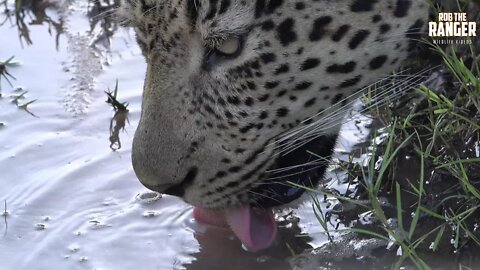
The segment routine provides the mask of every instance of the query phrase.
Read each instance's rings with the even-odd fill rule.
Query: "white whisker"
[[[287,135],[278,140],[277,143],[276,148],[283,148],[276,155],[282,154],[285,155],[306,144],[325,133],[326,131],[339,125],[344,124],[352,120],[344,118],[345,110],[348,108],[356,101],[352,100],[339,108],[318,120],[306,126],[299,127],[293,130]],[[421,83],[426,78],[425,74],[437,67],[432,67],[420,71],[415,74],[407,76],[397,76],[393,75],[386,78],[390,80],[399,77],[405,77],[408,79],[400,81],[401,82],[382,86],[379,88],[375,89],[375,93],[372,98],[374,102],[357,113],[364,113],[375,107],[381,106],[401,96],[415,86]],[[345,100],[357,94],[364,94],[360,91],[343,100]],[[285,144],[280,144],[290,139],[292,141]],[[401,89],[398,91],[393,91],[396,89]]]

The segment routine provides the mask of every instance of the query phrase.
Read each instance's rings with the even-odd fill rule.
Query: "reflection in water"
[[[128,121],[128,110],[117,110],[112,118],[110,122],[110,138],[109,136],[110,144],[110,148],[114,151],[119,150],[121,147],[121,143],[119,135],[120,130],[125,130],[125,121]],[[113,122],[115,122],[115,124],[113,127]]]
[[[101,44],[105,48],[110,48],[111,38],[115,32],[118,28],[118,25],[114,19],[114,14],[115,10],[120,4],[120,0],[112,0],[114,1],[106,0],[103,1],[99,0],[89,0],[87,15],[89,18],[90,29],[90,33],[94,36],[92,44],[97,45]],[[99,33],[95,33],[96,29],[98,29]]]
[[[110,134],[109,138],[110,142],[110,148],[114,151],[121,149],[121,143],[119,135],[121,130],[125,130],[125,123],[128,122],[128,112],[129,112],[127,108],[128,104],[117,101],[116,96],[117,91],[118,87],[118,80],[114,93],[106,92],[107,96],[107,103],[111,104],[114,109],[115,113],[110,122],[110,128],[109,126]],[[115,125],[112,124],[115,123]]]
[[[17,26],[19,38],[23,47],[23,41],[28,45],[33,44],[30,34],[29,26],[34,25],[41,25],[45,23],[49,26],[48,30],[49,34],[52,34],[52,28],[55,32],[55,37],[56,47],[58,50],[59,44],[59,38],[64,28],[64,22],[62,17],[56,21],[47,14],[47,9],[56,8],[55,4],[49,1],[33,0],[15,0],[15,10],[13,11],[8,8],[7,4],[7,0],[2,1],[4,8],[4,13],[6,17],[4,21],[0,23],[0,26],[4,25],[6,22],[10,22],[11,26]]]
[[[2,95],[1,89],[2,91],[1,84],[2,78],[11,86],[9,87],[13,87],[13,86],[10,80],[11,79],[16,80],[16,78],[11,74],[7,70],[9,66],[15,65],[12,61],[14,57],[13,55],[12,57],[11,57],[5,61],[1,62],[0,60],[0,98]]]
[[[260,269],[265,270],[283,270],[291,269],[289,264],[287,258],[297,255],[312,248],[308,243],[312,240],[309,236],[302,234],[298,223],[299,219],[291,213],[277,218],[277,222],[279,230],[277,239],[271,248],[260,252],[247,252],[241,248],[241,243],[238,239],[234,237],[232,232],[228,230],[214,227],[210,227],[203,233],[195,233],[195,237],[200,245],[200,252],[193,254],[195,259],[190,265],[183,265],[190,270],[218,269],[241,270],[247,269],[252,270]]]
[[[13,11],[6,5],[11,1],[3,0],[0,3],[4,8],[3,12],[5,16],[4,20],[0,22],[0,27],[9,22],[11,26],[17,28],[20,41],[21,44],[33,45],[33,41],[30,35],[30,31],[29,27],[33,25],[43,25],[45,22],[48,26],[48,33],[52,34],[54,31],[56,48],[58,51],[60,35],[64,32],[64,17],[60,15],[58,19],[53,18],[46,13],[48,9],[58,10],[58,3],[40,0],[16,0]],[[90,26],[90,34],[94,37],[92,44],[94,46],[101,44],[106,49],[110,48],[110,39],[118,28],[118,24],[115,22],[113,14],[115,10],[120,4],[120,0],[89,0],[87,14]]]

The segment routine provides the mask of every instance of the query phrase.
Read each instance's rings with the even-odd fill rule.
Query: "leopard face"
[[[299,197],[303,191],[288,185],[287,181],[314,186],[324,174],[326,163],[309,168],[308,163],[320,156],[328,159],[331,154],[345,109],[352,100],[352,93],[383,78],[396,69],[407,56],[412,47],[412,39],[422,28],[428,17],[427,1],[395,0],[294,0],[124,0],[120,11],[124,20],[134,27],[148,66],[145,79],[141,119],[135,134],[132,153],[133,166],[140,181],[148,188],[165,193],[175,195],[196,206],[213,209],[225,208],[237,205],[249,205],[263,207],[282,205]],[[319,127],[314,137],[303,135],[301,126],[307,127],[313,123]],[[298,144],[296,148],[289,147],[292,141]]]

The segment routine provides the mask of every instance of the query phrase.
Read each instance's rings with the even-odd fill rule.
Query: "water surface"
[[[86,1],[66,1],[53,4],[37,1],[43,4],[32,7],[16,17],[4,12],[0,16],[0,62],[13,56],[18,65],[7,70],[16,78],[11,85],[1,79],[0,124],[0,199],[2,211],[6,202],[5,222],[0,222],[0,259],[2,269],[285,269],[291,268],[286,258],[327,242],[308,204],[292,213],[288,211],[278,214],[280,233],[273,247],[263,252],[251,253],[242,249],[241,244],[230,231],[203,226],[192,220],[192,207],[173,197],[163,196],[154,200],[144,199],[154,196],[139,183],[132,170],[130,156],[132,138],[140,115],[141,93],[146,66],[131,29],[121,28],[94,14],[99,11],[108,10],[108,6],[88,6]],[[110,147],[110,125],[114,112],[106,100],[105,90],[113,90],[117,79],[119,83],[118,100],[129,104],[128,122],[120,132],[121,148],[114,152]],[[33,100],[26,112],[10,101],[24,92],[24,98],[17,101],[19,106]],[[7,6],[11,11],[15,8],[10,1]]]

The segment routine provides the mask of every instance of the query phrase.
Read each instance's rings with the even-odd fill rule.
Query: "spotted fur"
[[[337,111],[336,117],[340,120],[354,92],[386,76],[397,68],[412,48],[411,40],[422,28],[428,16],[428,7],[424,1],[399,0],[138,0],[124,0],[121,10],[124,21],[133,26],[148,65],[145,81],[141,119],[134,140],[132,154],[134,169],[141,182],[149,188],[181,197],[191,204],[207,208],[222,208],[242,204],[265,207],[288,203],[300,193],[288,187],[287,180],[314,186],[324,173],[326,164],[317,164],[312,170],[306,165],[315,158],[309,151],[328,159],[332,152],[341,121],[325,126],[315,139],[306,141],[293,151],[281,152],[288,141],[278,139],[298,127],[331,120],[326,112]],[[226,56],[215,51],[216,46],[232,37],[240,39],[242,48],[238,54]],[[271,169],[289,167],[294,169],[272,174]],[[290,139],[299,140],[300,133]]]

